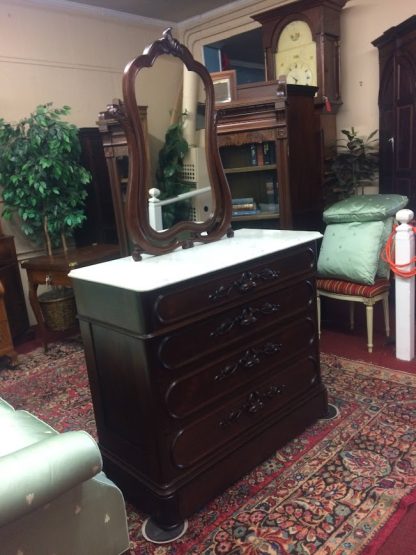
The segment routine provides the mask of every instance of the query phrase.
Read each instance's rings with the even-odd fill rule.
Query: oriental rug
[[[182,538],[170,544],[156,546],[147,542],[141,536],[141,526],[144,516],[127,504],[132,555],[280,555],[289,554],[352,555],[376,553],[382,539],[416,498],[416,376],[331,355],[321,354],[322,378],[327,386],[330,402],[338,408],[338,415],[330,420],[320,420],[190,518],[188,530]],[[15,407],[29,410],[61,432],[83,428],[96,437],[95,424],[81,342],[76,340],[53,344],[47,354],[40,349],[19,357],[18,368],[0,371],[0,395]]]

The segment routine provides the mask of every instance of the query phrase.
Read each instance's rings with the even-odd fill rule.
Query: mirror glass
[[[149,196],[154,202],[149,204],[150,211],[155,208],[152,204],[160,205],[161,217],[154,218],[149,214],[150,226],[159,232],[170,228],[183,221],[206,222],[212,215],[212,190],[208,172],[205,147],[205,126],[204,115],[206,100],[205,88],[200,76],[195,71],[188,71],[181,60],[173,56],[161,55],[150,68],[146,67],[139,71],[136,81],[136,92],[140,105],[147,105],[147,139],[149,147],[149,165],[147,177]],[[184,199],[173,202],[178,196]]]

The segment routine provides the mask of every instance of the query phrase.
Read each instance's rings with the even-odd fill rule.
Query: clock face
[[[287,24],[283,29],[279,37],[277,49],[278,52],[288,50],[292,48],[296,48],[304,44],[310,43],[312,40],[312,34],[310,29],[308,25],[305,21],[300,20],[296,20]]]
[[[301,62],[293,62],[287,69],[286,79],[288,84],[303,85],[312,85],[312,70],[308,66]]]
[[[276,67],[276,76],[280,76],[285,75],[288,83],[302,85],[307,85],[316,86],[317,82],[317,69],[316,44],[313,40],[311,31],[307,23],[301,20],[297,20],[291,22],[283,28],[278,41],[277,50],[275,57]]]

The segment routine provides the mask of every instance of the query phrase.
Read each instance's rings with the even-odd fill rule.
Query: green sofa
[[[102,459],[97,444],[87,432],[76,431],[60,434],[25,410],[16,410],[5,401],[0,398],[0,555],[119,555],[129,551],[129,540],[124,500],[120,491],[102,472]]]

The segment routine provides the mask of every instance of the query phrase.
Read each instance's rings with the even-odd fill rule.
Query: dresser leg
[[[172,542],[178,539],[184,535],[188,527],[188,522],[186,519],[181,523],[168,528],[162,528],[150,517],[143,522],[142,529],[143,537],[148,541],[157,544],[163,544]]]

